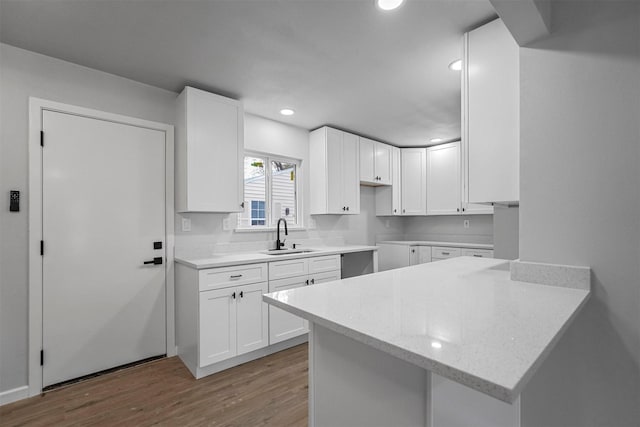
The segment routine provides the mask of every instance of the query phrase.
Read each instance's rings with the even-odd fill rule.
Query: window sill
[[[263,228],[236,228],[232,230],[236,233],[251,233],[268,232],[272,233],[277,231],[277,227],[265,227]],[[299,231],[305,231],[308,229],[305,227],[288,227],[288,232]]]

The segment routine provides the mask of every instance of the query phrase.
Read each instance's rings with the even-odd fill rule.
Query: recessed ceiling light
[[[443,141],[443,139],[441,138],[434,138],[430,139],[430,142],[433,143],[438,143]]]
[[[461,59],[458,59],[449,64],[448,68],[454,71],[460,71],[462,68],[462,63]]]
[[[295,111],[291,109],[287,108],[285,108],[280,110],[280,114],[286,116],[290,116],[295,114]]]
[[[404,0],[376,0],[376,4],[378,8],[384,11],[388,11],[393,10],[399,7],[403,4]]]

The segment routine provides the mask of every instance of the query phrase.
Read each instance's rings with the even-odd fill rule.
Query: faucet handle
[[[280,247],[285,247],[285,243],[286,239],[285,239],[280,242],[279,243]]]

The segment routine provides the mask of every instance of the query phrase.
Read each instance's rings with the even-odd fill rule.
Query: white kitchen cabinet
[[[262,294],[269,292],[266,281],[260,283],[200,292],[200,299],[199,314],[200,318],[199,329],[199,367],[204,367],[211,364],[264,347],[268,345],[267,322],[267,307],[262,301]]]
[[[466,256],[484,258],[493,258],[494,254],[493,250],[483,249],[462,249],[461,252],[461,256]]]
[[[406,148],[401,150],[401,197],[402,215],[426,215],[427,210],[426,153],[426,148]]]
[[[308,332],[308,330],[303,319],[276,307],[269,306],[269,341],[271,345]],[[296,277],[274,280],[269,282],[269,292],[275,292],[289,289],[293,289],[305,286],[309,284],[308,275]]]
[[[248,285],[237,288],[236,309],[236,340],[237,356],[268,346],[268,309],[262,299],[262,295],[268,292],[268,285],[264,282]]]
[[[275,292],[288,289],[293,289],[301,287],[341,279],[341,268],[340,255],[327,255],[289,260],[277,261],[269,263],[269,292]],[[308,332],[308,323],[299,317],[273,306],[269,306],[269,341],[270,345],[290,339]]]
[[[432,254],[431,247],[429,246],[418,246],[418,262],[419,264],[428,263],[432,261]]]
[[[360,208],[359,136],[325,126],[310,133],[310,196],[310,214],[359,214]]]
[[[199,366],[201,367],[233,357],[236,353],[236,309],[232,294],[236,291],[232,288],[225,288],[223,289],[200,292],[199,317]]]
[[[392,185],[392,180],[391,172],[392,168],[391,164],[392,160],[392,146],[360,136],[360,183],[363,184],[376,186],[383,185]]]
[[[176,130],[176,180],[175,193],[176,211],[181,212],[242,212],[243,186],[244,112],[241,102],[186,86],[178,98],[178,114]]]
[[[398,268],[429,262],[431,262],[431,247],[427,246],[386,243],[377,243],[379,255],[379,271],[383,271]]]
[[[178,355],[194,376],[198,378],[221,369],[226,365],[233,366],[233,361],[243,355],[268,346],[268,305],[262,301],[262,294],[268,293],[268,263],[258,263],[241,266],[210,268],[198,270],[179,264],[175,264],[176,280],[176,342],[178,349]]]
[[[461,249],[456,247],[437,247],[435,246],[431,248],[432,254],[432,261],[447,259],[461,256]]]
[[[401,149],[397,147],[391,147],[391,166],[392,186],[382,186],[375,189],[376,216],[389,216],[402,215],[401,196]]]
[[[468,159],[467,192],[467,201],[471,203],[487,203],[518,204],[519,197],[519,47],[501,20],[497,19],[465,34],[463,41],[464,48],[462,80],[462,137]]]
[[[461,154],[460,141],[426,148],[427,164],[427,215],[449,215],[461,213],[462,209],[462,196]]]

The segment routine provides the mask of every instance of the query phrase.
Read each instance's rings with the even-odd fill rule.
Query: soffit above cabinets
[[[316,0],[294,1],[142,1],[136,2],[56,0],[3,0],[0,18],[0,39],[5,43],[177,92],[189,85],[242,101],[247,112],[311,130],[326,124],[399,146],[427,145],[430,138],[441,137],[447,140],[460,137],[460,74],[449,70],[447,64],[461,56],[463,33],[496,15],[488,0],[409,0],[399,9],[385,13],[376,8],[373,1],[336,1]],[[283,117],[279,112],[284,106],[296,110],[295,116]]]

